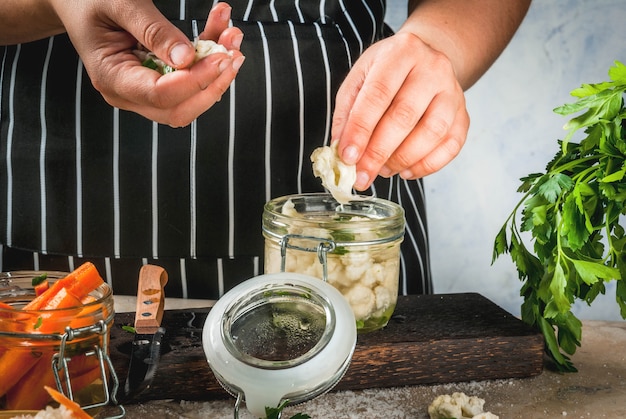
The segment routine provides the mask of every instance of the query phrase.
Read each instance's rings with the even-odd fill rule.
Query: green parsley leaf
[[[265,407],[266,419],[280,419],[282,411],[288,405],[288,400],[284,400],[284,401],[274,408],[269,407]],[[301,413],[296,414],[289,419],[310,419],[309,415]]]
[[[128,325],[124,325],[120,327],[123,329],[121,330],[123,330],[130,333],[136,333],[136,329],[132,326]]]
[[[44,282],[47,278],[47,274],[45,273],[42,274],[33,278],[31,282],[31,285],[34,287]]]
[[[36,330],[40,328],[43,323],[43,319],[42,317],[38,317],[36,322],[34,326],[35,331]]]
[[[567,132],[564,139],[558,142],[559,150],[547,165],[545,173],[534,173],[522,178],[518,192],[524,194],[507,219],[495,238],[492,261],[507,252],[516,266],[522,285],[520,294],[523,298],[521,309],[522,320],[540,330],[544,334],[547,352],[559,371],[577,371],[567,355],[573,355],[580,345],[582,324],[570,310],[576,299],[591,304],[599,294],[605,293],[605,282],[617,281],[615,298],[620,309],[620,315],[626,319],[626,265],[626,233],[620,221],[626,213],[626,108],[623,103],[626,90],[626,66],[617,61],[609,71],[610,81],[592,84],[584,84],[571,92],[576,102],[555,108],[553,112],[565,116],[576,114],[564,125]],[[532,247],[527,247],[522,236],[525,231],[530,233]],[[573,142],[575,135],[583,135],[579,143]]]

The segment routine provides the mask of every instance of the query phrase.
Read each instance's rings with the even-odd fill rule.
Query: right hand
[[[218,101],[233,81],[244,59],[239,49],[243,36],[240,30],[229,25],[231,7],[225,3],[216,4],[209,14],[206,26],[199,38],[213,40],[225,46],[233,55],[213,54],[190,67],[193,62],[195,51],[189,39],[160,13],[151,0],[50,0],[77,51],[94,86],[110,105],[138,113],[154,121],[176,127],[187,125]],[[133,52],[138,42],[178,71],[164,75],[143,66]]]

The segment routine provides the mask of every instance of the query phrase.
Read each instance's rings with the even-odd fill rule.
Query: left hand
[[[457,79],[450,61],[444,54],[433,49],[414,34],[407,32],[398,33],[376,43],[366,50],[357,61],[338,91],[332,129],[333,141],[339,140],[338,151],[344,163],[357,165],[357,179],[354,189],[363,190],[370,186],[377,175],[388,177],[397,174],[406,179],[416,179],[438,171],[455,157],[464,145],[469,127],[469,119],[463,90]]]

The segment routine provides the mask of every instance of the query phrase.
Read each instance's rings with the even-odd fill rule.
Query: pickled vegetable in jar
[[[18,271],[0,274],[0,410],[38,410],[43,408],[52,400],[43,386],[58,389],[86,409],[105,405],[109,402],[108,383],[111,371],[108,353],[109,332],[114,320],[113,296],[111,288],[104,282],[79,298],[74,293],[63,291],[56,292],[47,307],[55,306],[60,308],[50,309],[28,309],[28,305],[38,296],[37,286],[33,285],[33,278],[44,277],[51,287],[57,282],[67,277],[68,273],[56,272]]]
[[[319,193],[287,196],[276,198],[265,204],[263,216],[263,233],[265,240],[265,252],[264,259],[265,273],[286,272],[296,272],[325,280],[339,290],[348,301],[353,311],[359,332],[368,332],[385,327],[392,315],[396,306],[399,281],[400,245],[404,236],[405,225],[403,209],[395,203],[378,198],[354,201],[347,204],[340,204],[329,194]]]

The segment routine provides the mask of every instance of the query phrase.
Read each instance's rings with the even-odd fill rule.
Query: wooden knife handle
[[[167,272],[161,267],[147,264],[142,267],[139,274],[135,321],[134,325],[136,334],[155,334],[161,324],[165,302],[164,287],[168,280]]]

